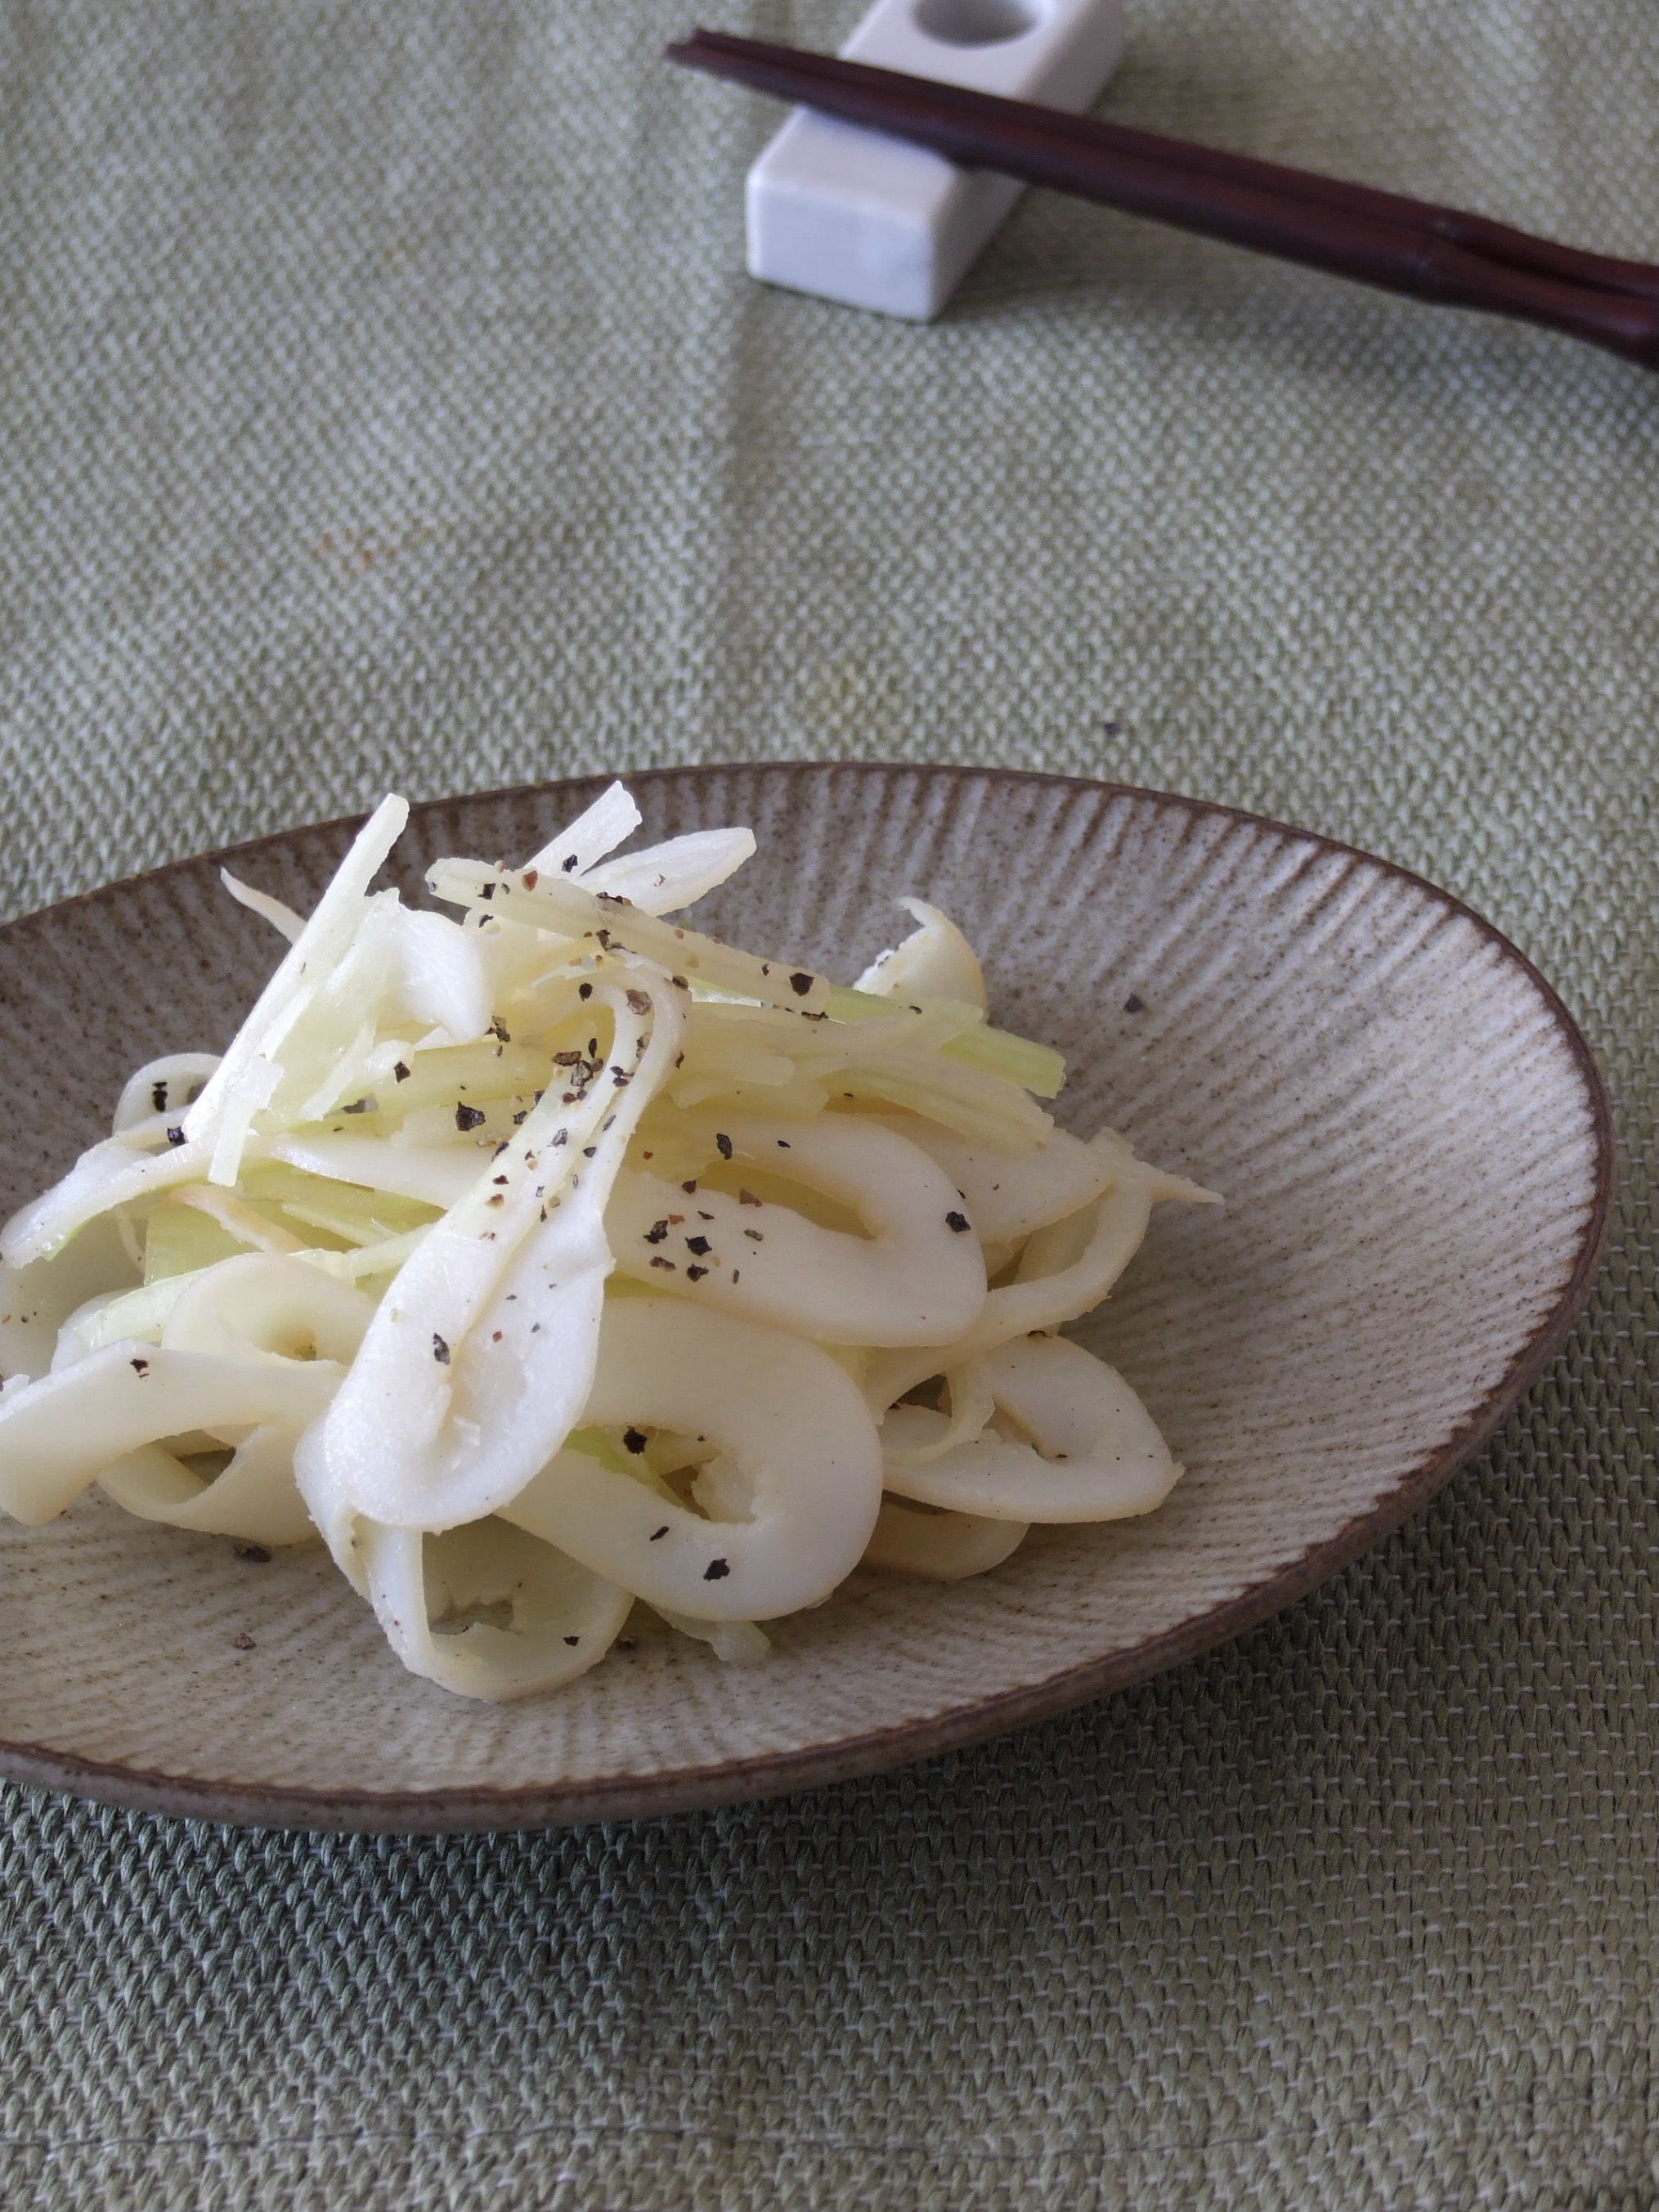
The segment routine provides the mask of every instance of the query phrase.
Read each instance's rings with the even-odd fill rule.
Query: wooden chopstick
[[[988,169],[1436,303],[1485,309],[1553,327],[1652,368],[1659,367],[1659,268],[1547,241],[1483,217],[1242,155],[817,53],[700,30],[668,51],[668,58],[927,147],[966,167]]]

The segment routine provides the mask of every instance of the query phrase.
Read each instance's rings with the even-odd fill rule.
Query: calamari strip
[[[987,1297],[982,1256],[956,1188],[909,1139],[872,1120],[826,1115],[807,1123],[734,1120],[717,1133],[718,1153],[738,1170],[752,1164],[841,1201],[869,1232],[861,1237],[824,1228],[790,1207],[697,1183],[692,1191],[645,1170],[621,1175],[608,1218],[620,1268],[640,1281],[824,1342],[866,1345],[940,1344],[960,1337],[973,1323]]]
[[[992,1570],[1010,1557],[1028,1534],[1028,1525],[1019,1520],[991,1518],[962,1512],[918,1510],[892,1497],[884,1499],[863,1564],[939,1582],[957,1582]]]
[[[361,1539],[365,1589],[394,1653],[408,1669],[458,1694],[490,1700],[507,1700],[557,1688],[584,1673],[605,1656],[631,1609],[633,1597],[548,1545],[496,1519],[486,1518],[440,1534],[366,1524]]]
[[[613,1263],[604,1226],[604,1209],[640,1113],[672,1066],[681,1029],[678,990],[642,962],[595,976],[592,1004],[610,1011],[615,1028],[607,1058],[562,1091],[552,1088],[470,1189],[428,1231],[397,1276],[325,1419],[301,1448],[299,1480],[320,1522],[349,1511],[401,1528],[442,1529],[495,1512],[514,1498],[558,1448],[580,1415],[592,1374],[604,1286]]]
[[[504,1516],[659,1607],[707,1620],[763,1620],[814,1605],[826,1598],[859,1561],[876,1522],[881,1489],[880,1451],[873,1424],[848,1376],[824,1352],[804,1340],[665,1299],[623,1298],[607,1308],[584,1419],[594,1425],[682,1430],[716,1441],[750,1486],[746,1518],[707,1520],[580,1450],[562,1449],[504,1510]]]
[[[1063,1338],[1022,1339],[985,1357],[987,1383],[999,1409],[1017,1428],[1013,1432],[988,1432],[980,1439],[920,1464],[914,1451],[885,1462],[885,1486],[896,1494],[938,1507],[992,1519],[1053,1523],[1105,1521],[1148,1513],[1161,1504],[1182,1473],[1139,1398],[1115,1370]],[[900,1404],[886,1414],[882,1439],[903,1445],[924,1441],[944,1422],[944,1416],[924,1407]]]

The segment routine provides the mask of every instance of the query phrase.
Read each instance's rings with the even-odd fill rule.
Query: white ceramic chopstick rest
[[[939,155],[830,118],[797,110],[748,173],[746,203],[749,270],[757,278],[854,306],[921,321],[936,315],[1024,189],[1015,179],[959,168]],[[846,58],[1078,112],[1091,105],[1115,68],[1124,43],[1121,0],[878,0],[840,51]]]

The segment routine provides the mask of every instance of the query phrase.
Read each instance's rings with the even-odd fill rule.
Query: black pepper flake
[[[149,1361],[142,1358],[134,1358],[130,1362],[131,1368],[142,1379],[149,1373]]]
[[[238,1542],[232,1547],[236,1558],[250,1563],[261,1564],[269,1563],[272,1556],[271,1551],[262,1544]]]
[[[587,981],[583,981],[579,986],[579,999],[585,1001],[592,998],[593,988],[592,983]]]
[[[492,1178],[492,1182],[498,1186],[506,1186],[508,1182],[508,1177],[505,1175],[500,1175]]]
[[[689,1282],[701,1279],[710,1272],[708,1268],[699,1265],[688,1265],[685,1270]]]
[[[654,1531],[648,1540],[653,1542],[660,1540],[669,1534],[669,1524],[665,1524]]]
[[[740,1272],[735,1266],[732,1272],[732,1282],[735,1285],[740,1280]]]
[[[579,1635],[565,1635],[562,1640],[568,1646],[575,1647],[580,1644],[580,1639]]]
[[[411,1071],[406,1064],[400,1060],[394,1064],[392,1072],[395,1080],[400,1083],[410,1079]]]
[[[598,1039],[591,1036],[587,1042],[587,1052],[590,1056],[596,1055],[598,1051]]]
[[[561,863],[562,872],[568,874],[574,872],[578,865],[578,854],[573,854],[567,856]]]
[[[591,1146],[582,1147],[582,1154],[584,1158],[592,1158],[596,1155],[597,1146]]]
[[[512,1117],[514,1126],[521,1125],[528,1116],[529,1109],[516,1111]]]
[[[183,1146],[186,1141],[184,1129],[178,1126],[168,1126],[166,1130],[166,1137],[169,1145],[175,1147]]]
[[[668,1224],[665,1218],[658,1221],[647,1231],[643,1233],[643,1241],[653,1244],[658,1244],[665,1240],[668,1231]]]
[[[627,1003],[631,1011],[639,1015],[645,1015],[651,1011],[651,1001],[648,994],[643,991],[630,988],[625,993]]]
[[[167,1081],[163,1079],[155,1080],[152,1086],[152,1098],[153,1110],[158,1114],[165,1111],[168,1102],[168,1092]]]
[[[788,979],[792,988],[798,995],[804,996],[809,994],[812,988],[814,978],[811,974],[803,971],[798,971],[791,974]]]
[[[377,1110],[377,1103],[372,1096],[366,1095],[355,1101],[344,1103],[339,1110],[346,1115],[361,1115]]]
[[[495,884],[487,883],[480,886],[479,896],[485,901],[492,900],[495,895]]]
[[[694,1194],[697,1188],[697,1181],[694,1178],[682,1182],[681,1187],[683,1190],[688,1194]]]
[[[745,1237],[752,1241],[758,1243],[763,1241],[763,1232],[753,1228],[746,1228],[744,1231]]]
[[[727,1577],[731,1571],[728,1561],[723,1558],[718,1558],[712,1560],[705,1570],[703,1578],[707,1581],[715,1581]]]
[[[503,1331],[496,1330],[492,1332],[491,1341],[497,1342],[502,1340]]]
[[[722,1158],[729,1160],[732,1158],[733,1147],[732,1140],[728,1135],[723,1133],[716,1133],[714,1139],[718,1152]]]
[[[488,1033],[493,1035],[503,1044],[511,1041],[511,1035],[499,1017],[495,1017],[490,1022]]]
[[[675,1271],[677,1264],[666,1258],[660,1255],[652,1257],[650,1264],[656,1268]]]
[[[629,1453],[637,1455],[644,1453],[647,1440],[644,1432],[635,1428],[630,1427],[623,1431],[623,1443]]]
[[[684,1239],[688,1249],[700,1257],[708,1255],[710,1249],[710,1241],[706,1236],[698,1235]]]
[[[479,1127],[487,1117],[482,1109],[469,1106],[463,1103],[458,1103],[455,1110],[455,1123],[459,1131],[466,1132]]]
[[[740,1205],[748,1206],[759,1207],[764,1202],[747,1188],[740,1188],[738,1194]]]
[[[574,1066],[581,1063],[582,1054],[574,1048],[556,1053],[553,1056],[555,1065],[568,1066]]]
[[[699,1208],[698,1212],[698,1219],[712,1223],[716,1218],[714,1215]]]
[[[1137,994],[1132,993],[1124,1002],[1123,1012],[1128,1014],[1136,1014],[1146,1010],[1145,1001]]]
[[[555,1133],[550,1141],[550,1148],[557,1148],[568,1145],[569,1132],[564,1129],[560,1129]]]
[[[626,1086],[632,1079],[630,1076],[620,1067],[613,1066],[611,1071],[614,1085],[618,1088]]]
[[[612,950],[612,939],[607,929],[601,928],[593,933],[596,940],[604,950],[608,951]]]
[[[255,1640],[246,1632],[240,1632],[232,1639],[234,1648],[244,1651],[252,1650],[256,1648]]]
[[[671,984],[683,990],[690,988],[688,979],[684,975],[676,974],[671,975]]]
[[[776,1139],[778,1147],[783,1149],[791,1149],[792,1147],[788,1140]]]
[[[967,1217],[959,1212],[953,1210],[946,1214],[946,1224],[955,1232],[961,1233],[968,1231],[970,1225]]]
[[[440,1364],[447,1365],[450,1364],[451,1357],[450,1347],[441,1335],[434,1333],[432,1341],[434,1359]]]

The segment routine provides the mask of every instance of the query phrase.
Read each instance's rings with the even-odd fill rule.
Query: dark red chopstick
[[[927,147],[966,167],[988,169],[1430,301],[1495,312],[1550,326],[1652,368],[1659,368],[1659,269],[1544,240],[1480,216],[1233,154],[823,55],[701,30],[668,51],[668,58]]]

